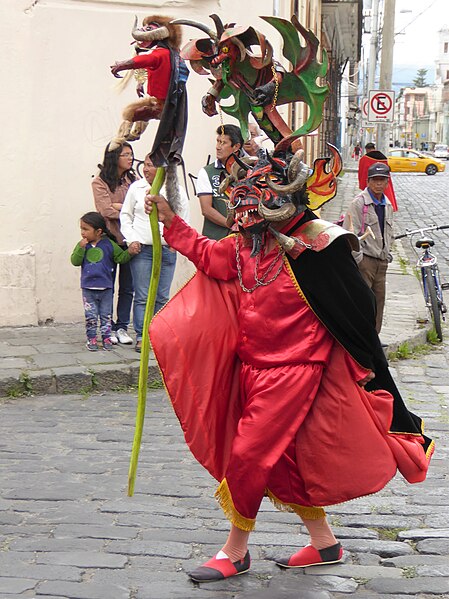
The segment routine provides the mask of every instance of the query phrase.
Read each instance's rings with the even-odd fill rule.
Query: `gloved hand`
[[[132,58],[131,60],[121,61],[116,62],[115,64],[110,66],[111,72],[116,78],[122,78],[122,76],[118,74],[121,71],[125,70],[134,69],[135,68]]]

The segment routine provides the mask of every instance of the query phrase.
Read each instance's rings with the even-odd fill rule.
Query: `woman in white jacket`
[[[148,217],[144,209],[144,202],[145,196],[152,184],[157,170],[153,164],[149,155],[144,159],[143,172],[144,178],[133,183],[128,190],[120,215],[121,232],[129,247],[134,245],[137,252],[131,266],[135,293],[134,297],[133,324],[136,334],[136,351],[141,352],[143,321],[152,269],[153,249],[153,241]],[[160,276],[155,306],[155,313],[159,311],[168,300],[176,264],[176,251],[169,247],[162,237],[162,260]],[[188,221],[189,215],[188,197],[184,189],[178,185],[179,190],[179,203],[178,214],[183,220]],[[167,195],[164,186],[160,194]]]

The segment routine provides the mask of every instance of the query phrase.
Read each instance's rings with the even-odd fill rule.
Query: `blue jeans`
[[[88,339],[96,339],[97,335],[97,330],[98,318],[100,321],[100,330],[102,339],[111,337],[111,329],[113,302],[113,289],[98,290],[90,289],[82,289],[82,295],[85,314],[86,333]]]
[[[112,322],[112,329],[115,331],[121,328],[126,331],[130,322],[130,317],[134,291],[132,275],[130,263],[118,265],[119,272],[118,283],[118,298],[116,312],[117,318],[115,322]],[[119,246],[123,249],[126,249],[126,246]]]
[[[141,244],[141,252],[133,257],[130,263],[131,267],[135,293],[134,298],[133,324],[136,334],[137,340],[141,340],[145,310],[152,269],[153,246]],[[173,279],[176,263],[176,252],[166,246],[162,246],[162,260],[160,276],[155,306],[155,313],[159,311],[165,304],[169,298],[170,287]]]

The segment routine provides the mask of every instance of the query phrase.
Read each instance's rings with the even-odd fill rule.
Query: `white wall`
[[[118,127],[122,108],[135,97],[132,86],[119,96],[113,91],[116,81],[109,72],[109,65],[132,56],[130,32],[134,17],[160,13],[203,21],[213,26],[207,15],[216,12],[226,22],[235,21],[241,24],[252,24],[275,40],[275,51],[279,56],[279,37],[275,30],[254,15],[272,14],[272,0],[227,1],[197,0],[190,2],[178,1],[167,9],[163,0],[154,2],[59,0],[0,0],[0,47],[2,58],[1,108],[3,116],[3,142],[0,150],[3,167],[3,188],[0,200],[2,231],[0,238],[0,301],[3,317],[0,326],[31,324],[53,320],[57,322],[80,321],[82,317],[79,283],[79,270],[70,265],[70,254],[79,237],[79,216],[94,208],[90,184],[106,145]],[[184,154],[187,171],[196,174],[210,153],[214,155],[215,128],[220,124],[219,117],[209,118],[201,112],[200,99],[210,85],[207,79],[192,72],[188,82],[189,100],[189,121]],[[134,146],[136,156],[142,158],[152,145],[153,124]],[[196,199],[192,197],[192,223],[199,228],[202,222]],[[199,30],[184,28],[184,43],[190,38],[205,37]],[[178,270],[176,285],[188,275]]]

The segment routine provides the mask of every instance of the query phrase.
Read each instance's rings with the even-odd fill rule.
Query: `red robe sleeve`
[[[136,69],[143,68],[147,69],[147,94],[162,100],[166,99],[170,81],[171,73],[170,51],[165,48],[157,48],[148,53],[137,55],[132,59]]]
[[[237,277],[237,271],[235,247],[235,236],[230,236],[218,241],[212,240],[200,234],[194,229],[185,223],[179,216],[175,216],[169,229],[164,227],[163,235],[168,245],[181,253],[194,263],[198,270],[202,271],[210,277],[223,280],[229,280]]]

